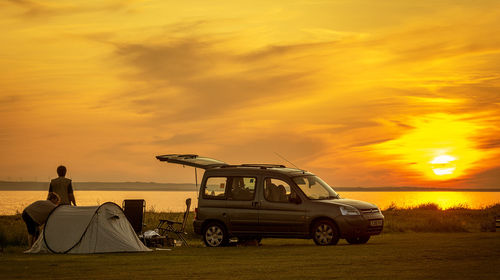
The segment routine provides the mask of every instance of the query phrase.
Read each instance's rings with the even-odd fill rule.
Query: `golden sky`
[[[74,181],[129,181],[192,182],[192,170],[157,162],[154,155],[172,153],[195,153],[234,163],[277,163],[290,165],[275,154],[280,154],[296,165],[320,176],[333,186],[414,186],[500,189],[500,1],[360,1],[171,1],[51,1],[13,0],[0,3],[0,180],[45,180],[55,176],[56,165],[65,164]]]

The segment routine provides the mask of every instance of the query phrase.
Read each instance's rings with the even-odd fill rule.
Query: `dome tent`
[[[32,247],[26,253],[62,253],[79,254],[98,253],[151,251],[139,239],[119,206],[112,202],[108,202],[98,206],[77,206],[61,205],[55,208],[50,214],[46,222],[44,229],[39,237]]]

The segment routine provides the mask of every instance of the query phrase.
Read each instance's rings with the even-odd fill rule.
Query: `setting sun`
[[[434,158],[430,163],[432,164],[432,168],[434,173],[439,176],[445,175],[449,175],[453,173],[456,167],[453,163],[456,159],[454,157],[447,155],[442,155]]]
[[[404,172],[410,172],[415,175],[411,175],[416,179],[430,181],[443,181],[467,175],[473,168],[481,164],[483,160],[487,159],[490,155],[483,150],[477,149],[473,140],[476,134],[484,128],[475,122],[470,120],[472,116],[466,115],[436,114],[432,114],[408,121],[408,126],[412,128],[406,133],[397,139],[374,145],[377,151],[393,156],[394,168]]]

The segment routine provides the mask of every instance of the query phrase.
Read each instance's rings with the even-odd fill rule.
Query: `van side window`
[[[289,184],[282,180],[278,179],[270,178],[266,178],[264,184],[264,196],[267,201],[274,202],[289,202],[289,198],[291,193],[291,188]]]
[[[208,177],[204,189],[203,197],[209,199],[225,199],[225,194],[228,178],[226,177]]]
[[[255,191],[256,182],[256,178],[250,177],[231,177],[230,182],[231,180],[230,186],[231,186],[228,190],[227,195],[228,200],[253,200]]]

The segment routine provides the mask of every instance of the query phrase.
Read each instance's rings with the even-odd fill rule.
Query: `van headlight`
[[[346,216],[360,215],[360,212],[355,208],[351,206],[340,206],[340,210],[342,215]]]

